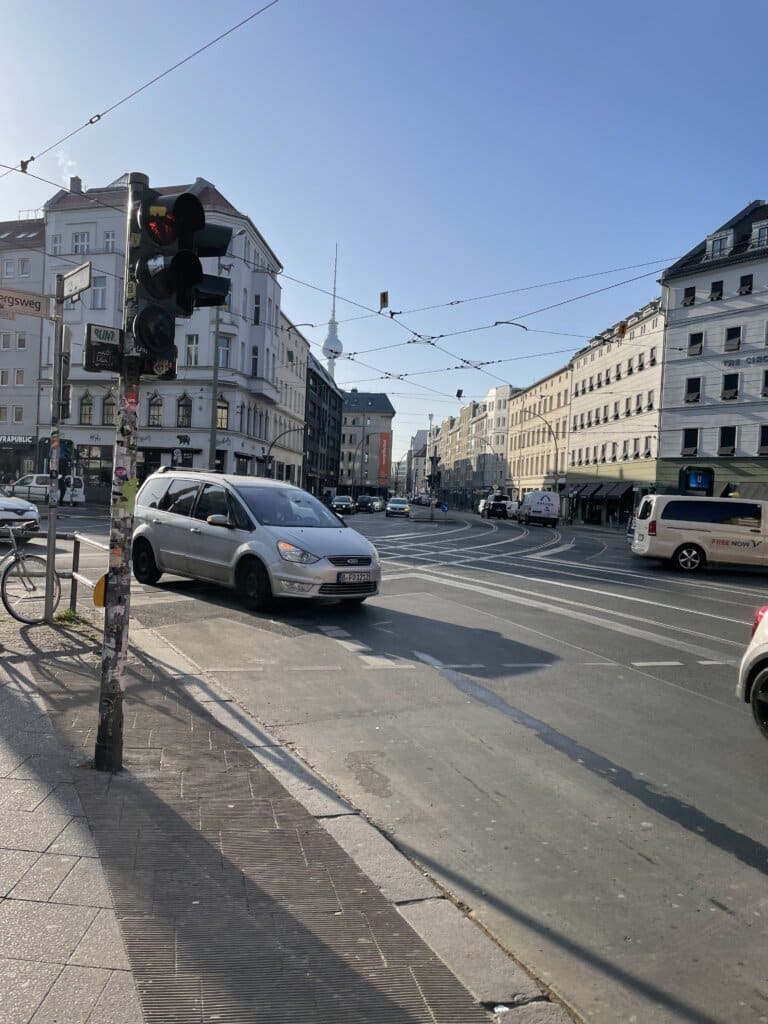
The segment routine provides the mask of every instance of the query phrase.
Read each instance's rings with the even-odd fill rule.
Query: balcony
[[[278,404],[280,397],[280,392],[278,387],[268,380],[262,377],[247,377],[245,387],[249,394],[260,397],[271,404]]]

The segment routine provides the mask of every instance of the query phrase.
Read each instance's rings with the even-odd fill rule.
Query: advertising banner
[[[379,486],[385,486],[388,482],[390,474],[391,456],[391,441],[392,437],[391,432],[381,432],[379,440],[379,447],[378,470],[377,477]]]

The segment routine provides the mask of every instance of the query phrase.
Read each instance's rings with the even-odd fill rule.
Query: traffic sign
[[[83,364],[84,369],[93,372],[101,371],[105,372],[116,373],[120,371],[121,365],[122,345],[124,332],[120,329],[93,324],[87,324]]]
[[[64,275],[63,280],[64,299],[71,299],[83,291],[91,287],[91,283],[92,263],[89,261],[82,264],[74,270]]]
[[[7,316],[20,315],[29,315],[44,318],[49,317],[49,301],[48,297],[27,292],[9,289],[3,286],[0,290],[0,313]]]

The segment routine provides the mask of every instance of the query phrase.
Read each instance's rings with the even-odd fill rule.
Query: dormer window
[[[728,235],[719,235],[710,239],[708,245],[708,256],[712,259],[717,259],[726,256],[730,248],[729,242],[730,240]]]
[[[768,222],[754,223],[751,243],[753,247],[764,247],[768,246]]]

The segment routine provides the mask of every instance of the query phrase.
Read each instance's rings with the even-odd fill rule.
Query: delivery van
[[[768,567],[768,502],[735,498],[716,498],[670,495],[649,495],[643,498],[637,514],[631,548],[635,555],[668,560],[681,571],[693,573],[708,563],[727,563]]]
[[[560,514],[560,501],[559,494],[549,491],[532,491],[525,494],[522,502],[517,511],[518,522],[523,524],[534,523],[539,523],[553,527],[557,526]]]

